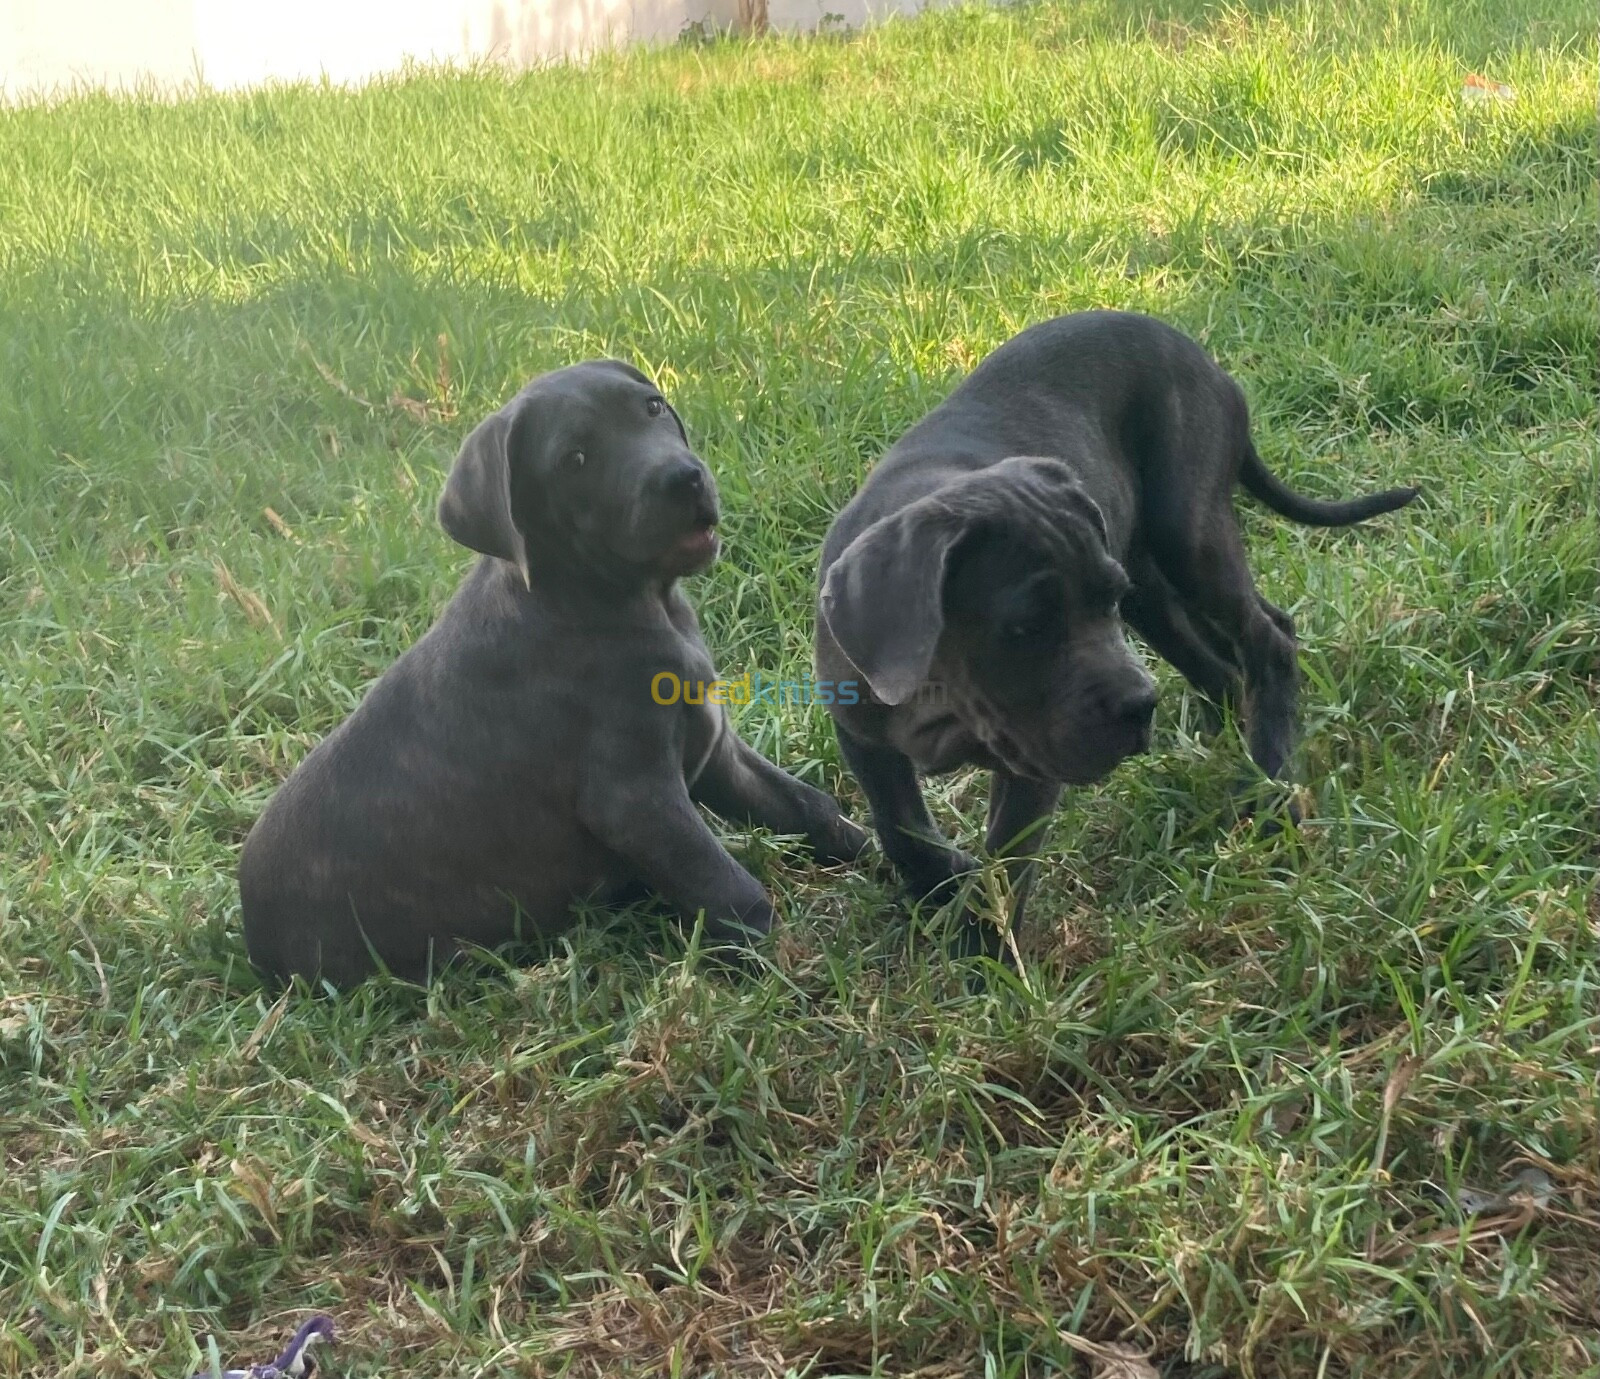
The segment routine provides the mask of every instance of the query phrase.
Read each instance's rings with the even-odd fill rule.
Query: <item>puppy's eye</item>
[[[574,466],[580,468],[584,466],[586,459],[584,452],[580,450],[574,450],[569,456],[569,462]]]
[[[666,410],[666,405],[663,399],[659,398],[651,398],[646,405],[647,414],[653,418],[662,416]]]
[[[1013,605],[997,619],[999,635],[1006,641],[1023,642],[1048,638],[1061,616],[1061,609],[1052,601],[1031,599],[1022,602],[1020,607]]]

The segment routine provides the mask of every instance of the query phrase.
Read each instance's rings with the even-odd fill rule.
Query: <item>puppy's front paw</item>
[[[759,903],[748,903],[742,907],[737,917],[714,919],[708,914],[706,918],[703,952],[710,969],[731,977],[748,977],[758,972],[764,966],[758,953],[773,926],[775,911],[763,892]]]
[[[1235,798],[1239,821],[1253,821],[1257,837],[1269,838],[1279,835],[1287,828],[1298,828],[1305,816],[1300,789],[1280,781],[1263,781],[1258,778],[1243,785]]]
[[[1297,792],[1291,790],[1264,801],[1256,817],[1256,830],[1259,837],[1266,838],[1277,836],[1288,828],[1298,829],[1304,817],[1303,808]]]
[[[1012,961],[1010,950],[998,925],[970,910],[964,909],[951,918],[950,956],[957,960],[984,957],[1010,965]]]
[[[871,834],[840,814],[834,814],[825,827],[812,834],[812,849],[817,861],[827,864],[855,861],[866,851],[871,841]]]
[[[770,934],[776,913],[763,892],[760,900],[743,905],[737,913],[713,919],[708,913],[706,920],[706,933],[708,941],[723,944],[741,945],[748,948],[757,946]]]
[[[962,851],[952,849],[939,858],[938,864],[919,866],[914,872],[907,870],[907,887],[913,900],[926,910],[942,908],[956,898],[964,882],[981,870],[981,862]]]

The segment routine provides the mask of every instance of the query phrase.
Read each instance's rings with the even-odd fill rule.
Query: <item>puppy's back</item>
[[[1118,428],[1120,419],[1146,406],[1148,389],[1169,389],[1175,377],[1208,389],[1235,390],[1235,385],[1195,341],[1164,322],[1143,314],[1091,309],[1038,322],[996,347],[942,400],[890,446],[831,525],[822,549],[821,578],[850,542],[875,521],[972,470],[1017,454],[1060,453],[1073,433],[1091,425]],[[1053,437],[1057,448],[1041,450],[1041,435]]]

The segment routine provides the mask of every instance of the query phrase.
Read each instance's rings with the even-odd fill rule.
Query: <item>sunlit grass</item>
[[[1091,1372],[1061,1332],[1137,1346],[1165,1376],[1582,1376],[1600,1363],[1596,910],[1595,200],[1592,11],[1573,5],[1084,3],[959,10],[841,40],[687,47],[521,77],[425,75],[351,94],[302,88],[165,105],[88,97],[0,118],[0,1374],[190,1374],[211,1332],[225,1355],[265,1360],[308,1308],[339,1318],[335,1373],[1038,1376]],[[1306,827],[1268,842],[1231,826],[1239,744],[1196,741],[1181,682],[1163,669],[1156,752],[1068,799],[1055,824],[1020,981],[973,994],[910,923],[880,865],[824,872],[734,837],[787,914],[763,980],[711,979],[659,916],[598,914],[523,970],[274,1006],[243,965],[233,873],[238,843],[280,779],[432,619],[468,564],[432,520],[442,475],[467,427],[536,371],[609,352],[659,376],[723,486],[729,553],[692,591],[723,672],[797,676],[807,667],[820,536],[882,448],[994,345],[1040,317],[1095,304],[1152,311],[1199,336],[1247,388],[1268,462],[1318,497],[1420,482],[1423,503],[1352,533],[1314,533],[1247,509],[1252,567],[1304,635]],[[752,704],[740,729],[765,752],[862,808],[820,709]],[[1501,1189],[1524,1159],[1555,1185],[1548,1203],[1462,1218],[1459,1188]],[[984,782],[959,776],[934,787],[947,825],[975,840]],[[1514,103],[1464,104],[1469,71],[1513,85]]]

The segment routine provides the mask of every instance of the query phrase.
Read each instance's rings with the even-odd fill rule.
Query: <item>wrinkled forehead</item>
[[[1002,524],[980,524],[953,550],[946,578],[945,607],[980,610],[1010,589],[1048,574],[1067,600],[1096,604],[1116,601],[1126,589],[1128,580],[1086,523],[1020,523],[1013,521]]]
[[[968,532],[952,549],[947,567],[946,582],[946,601],[968,602],[970,596],[1023,581],[1043,571],[1054,569],[1058,563],[1047,550],[1035,543],[1022,539],[999,524],[985,523]]]

